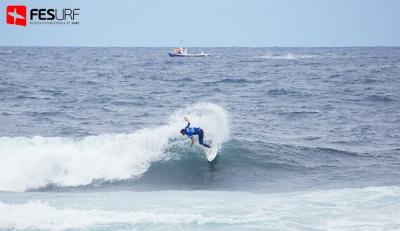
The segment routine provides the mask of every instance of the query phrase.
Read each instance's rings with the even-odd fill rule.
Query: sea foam
[[[14,195],[3,196],[9,200],[0,202],[0,229],[57,230],[83,229],[88,230],[118,230],[123,228],[127,230],[177,230],[181,229],[190,230],[299,230],[399,230],[400,226],[399,220],[400,214],[400,188],[396,186],[386,186],[382,187],[352,188],[263,194],[240,192],[214,191],[173,191],[139,192],[125,191],[115,192],[70,194],[46,195],[40,197],[36,194],[26,193],[24,199],[19,198],[15,204]],[[48,201],[42,200],[50,197]]]

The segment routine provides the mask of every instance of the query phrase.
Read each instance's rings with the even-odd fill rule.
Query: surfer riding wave
[[[192,147],[195,141],[194,137],[192,136],[197,135],[198,135],[199,144],[207,148],[211,148],[211,146],[203,142],[204,136],[204,130],[199,127],[190,127],[190,122],[188,118],[186,117],[184,117],[185,121],[189,122],[188,123],[185,128],[180,130],[181,135],[186,135],[192,140],[191,147]]]

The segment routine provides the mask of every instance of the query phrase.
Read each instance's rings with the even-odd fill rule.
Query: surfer
[[[203,143],[204,133],[203,129],[199,128],[201,127],[196,128],[190,127],[190,122],[188,118],[186,117],[184,117],[185,121],[189,122],[188,123],[187,126],[183,129],[180,130],[181,135],[186,135],[192,140],[191,147],[192,147],[195,141],[193,136],[196,135],[198,135],[199,143],[200,144],[204,146],[204,147],[211,148],[211,146],[207,144]]]

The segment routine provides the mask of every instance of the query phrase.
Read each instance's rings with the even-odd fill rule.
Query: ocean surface
[[[203,51],[212,54],[207,58],[170,58],[167,54],[170,48],[76,48],[0,47],[0,230],[313,230],[400,230],[400,48],[192,48],[193,53]],[[185,126],[184,115],[190,118],[193,126],[204,128],[205,141],[219,148],[218,157],[212,162],[208,162],[203,148],[197,144],[190,148],[190,139],[180,136],[179,130]]]

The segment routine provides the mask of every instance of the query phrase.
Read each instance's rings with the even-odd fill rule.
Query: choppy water
[[[337,229],[400,229],[400,192],[400,48],[209,48],[203,50],[212,54],[209,58],[168,58],[164,48],[3,48],[0,53],[0,192],[0,229],[74,229],[107,230],[111,229],[188,230],[215,230]],[[189,115],[193,125],[204,128],[207,142],[211,139],[220,149],[217,159],[210,164],[204,157],[204,150],[198,146],[189,149],[189,140],[179,136],[178,130],[185,125],[182,115]]]

